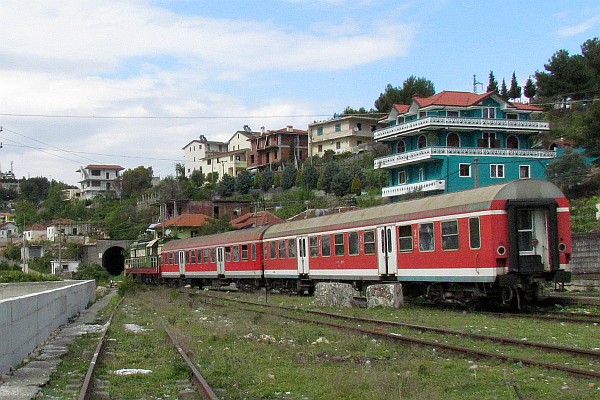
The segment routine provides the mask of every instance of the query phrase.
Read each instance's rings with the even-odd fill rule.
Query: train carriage
[[[263,276],[262,267],[262,237],[266,227],[255,228],[184,239],[174,240],[166,244],[162,250],[162,267],[161,274],[164,279],[177,279],[189,281],[198,285],[211,284],[218,279],[245,280],[248,285],[261,280]]]
[[[505,184],[402,202],[356,211],[276,225],[265,231],[264,278],[277,280],[297,279],[313,282],[323,280],[351,281],[362,285],[374,281],[418,282],[427,295],[460,301],[467,301],[474,297],[484,296],[498,287],[505,298],[515,295],[517,287],[533,294],[540,280],[564,282],[569,280],[568,266],[571,248],[568,201],[556,186],[546,181],[522,180]]]
[[[160,266],[160,254],[163,241],[159,239],[139,240],[133,243],[130,247],[130,254],[125,260],[124,275],[129,276],[133,279],[145,283],[155,283],[159,280]]]

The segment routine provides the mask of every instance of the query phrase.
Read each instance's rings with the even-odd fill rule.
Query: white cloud
[[[600,23],[600,14],[590,18],[578,24],[561,28],[558,32],[558,36],[563,37],[571,37],[588,31]]]

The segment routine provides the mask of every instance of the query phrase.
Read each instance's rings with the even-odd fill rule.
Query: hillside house
[[[374,168],[389,171],[389,186],[382,188],[382,196],[392,198],[413,192],[441,193],[458,191],[520,179],[545,179],[545,167],[556,155],[555,150],[532,149],[532,136],[549,130],[549,121],[534,120],[531,115],[542,110],[530,105],[505,101],[493,92],[478,94],[466,92],[444,91],[427,98],[415,97],[410,105],[395,105],[385,121],[390,125],[374,132],[374,141],[389,145],[392,155],[374,159]]]
[[[324,152],[330,150],[338,154],[345,152],[352,152],[356,153],[371,145],[373,141],[373,133],[378,127],[378,119],[365,116],[351,115],[334,118],[330,120],[312,123],[308,125],[309,148],[309,156],[323,156]]]
[[[81,172],[81,180],[79,181],[81,188],[81,199],[91,199],[101,194],[113,196],[117,196],[118,183],[121,178],[120,173],[124,168],[117,165],[101,165],[88,165],[85,167],[80,167],[76,172]]]
[[[260,134],[251,138],[251,150],[249,156],[248,169],[254,171],[262,170],[275,164],[285,163],[294,160],[300,161],[304,159],[308,156],[308,132],[305,130],[296,129],[289,125],[287,127],[277,130],[266,130],[262,129]]]

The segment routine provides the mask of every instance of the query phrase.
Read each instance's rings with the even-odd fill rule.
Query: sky
[[[330,119],[347,106],[370,108],[388,84],[399,87],[411,75],[432,80],[437,92],[445,90],[472,91],[475,74],[479,93],[485,90],[491,70],[499,82],[509,82],[514,71],[521,86],[561,48],[578,55],[585,40],[600,36],[600,3],[596,0],[510,0],[481,2],[476,0],[350,0],[211,1],[77,0],[69,1],[3,0],[0,9],[3,36],[0,45],[0,172],[13,171],[17,178],[44,177],[77,186],[81,177],[77,170],[90,164],[115,164],[127,169],[150,166],[159,178],[175,174],[175,164],[183,162],[183,146],[204,134],[209,140],[226,141],[246,124],[256,131],[263,127],[274,130],[290,125],[305,130],[310,122]]]

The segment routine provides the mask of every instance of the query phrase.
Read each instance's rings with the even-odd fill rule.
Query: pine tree
[[[489,76],[489,80],[486,92],[495,92],[497,95],[499,92],[498,87],[498,83],[494,75],[493,71],[490,71]]]
[[[529,77],[524,87],[524,94],[529,100],[529,102],[532,102],[537,92],[537,88],[531,77]]]
[[[500,91],[500,97],[505,100],[508,100],[509,97],[507,88],[505,80],[503,78]]]
[[[521,88],[518,84],[517,81],[515,72],[513,72],[510,85],[510,88],[508,92],[508,97],[511,99],[520,99],[522,93]]]

